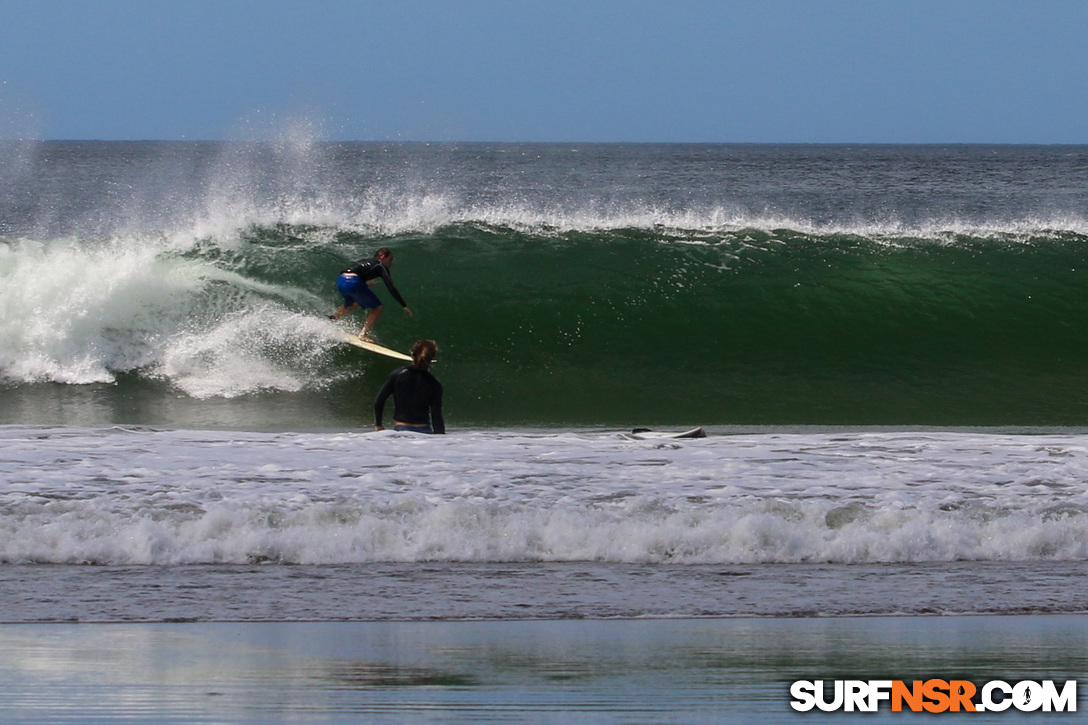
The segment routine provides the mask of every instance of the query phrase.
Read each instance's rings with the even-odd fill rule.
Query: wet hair
[[[380,259],[384,257],[388,257],[392,258],[392,252],[388,248],[382,247],[377,250],[374,254],[374,258]]]
[[[434,340],[424,339],[416,342],[412,349],[411,353],[414,367],[423,370],[428,370],[435,358],[437,353],[437,346]]]

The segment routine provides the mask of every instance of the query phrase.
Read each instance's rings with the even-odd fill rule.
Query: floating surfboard
[[[659,432],[644,428],[636,428],[628,435],[632,438],[639,439],[671,439],[694,438],[704,438],[707,434],[702,426],[683,431],[665,431]]]
[[[361,340],[357,335],[344,332],[342,335],[342,340],[359,348],[400,360],[412,362],[411,356],[388,348],[375,343]]]

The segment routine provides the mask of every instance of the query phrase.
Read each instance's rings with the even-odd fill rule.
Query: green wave
[[[392,305],[378,327],[384,343],[403,348],[419,337],[434,337],[442,347],[438,373],[447,385],[449,416],[468,425],[786,424],[1079,425],[1088,422],[1088,237],[1071,231],[1047,230],[907,234],[758,228],[690,229],[651,227],[565,230],[544,225],[522,228],[463,222],[417,233],[386,236],[367,230],[280,225],[247,229],[241,245],[228,250],[212,243],[192,253],[275,287],[305,290],[328,304],[324,314],[338,304],[332,281],[346,262],[386,245],[397,253],[393,276],[417,316],[408,320]],[[388,370],[365,360],[349,385],[376,385]]]

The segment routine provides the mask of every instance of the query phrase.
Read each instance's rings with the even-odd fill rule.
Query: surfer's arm
[[[384,406],[386,401],[393,391],[393,375],[390,375],[385,382],[380,390],[374,402],[375,428],[378,431],[384,430],[383,419]]]
[[[412,312],[408,307],[402,296],[396,288],[386,267],[382,265],[380,270],[381,272],[381,276],[385,285],[394,298],[399,302],[404,310],[411,316]]]
[[[430,415],[432,426],[432,430],[437,434],[445,434],[445,425],[442,413],[442,399],[443,389],[441,383],[438,383],[436,392],[432,399],[430,407]]]

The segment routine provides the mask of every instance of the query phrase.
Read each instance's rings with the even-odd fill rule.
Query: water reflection
[[[789,708],[789,684],[796,679],[921,679],[952,676],[982,682],[992,679],[1074,678],[1088,666],[1088,616],[804,619],[312,623],[0,625],[0,717],[6,722],[201,722],[246,723],[294,721],[320,723],[429,720],[473,722],[511,720],[546,721],[570,718],[604,722],[745,722],[757,716],[764,722],[833,721],[842,714],[796,713]],[[999,714],[975,713],[971,723],[1008,721]],[[1067,718],[1068,713],[1035,713],[1033,720]],[[894,717],[885,710],[875,720]]]

